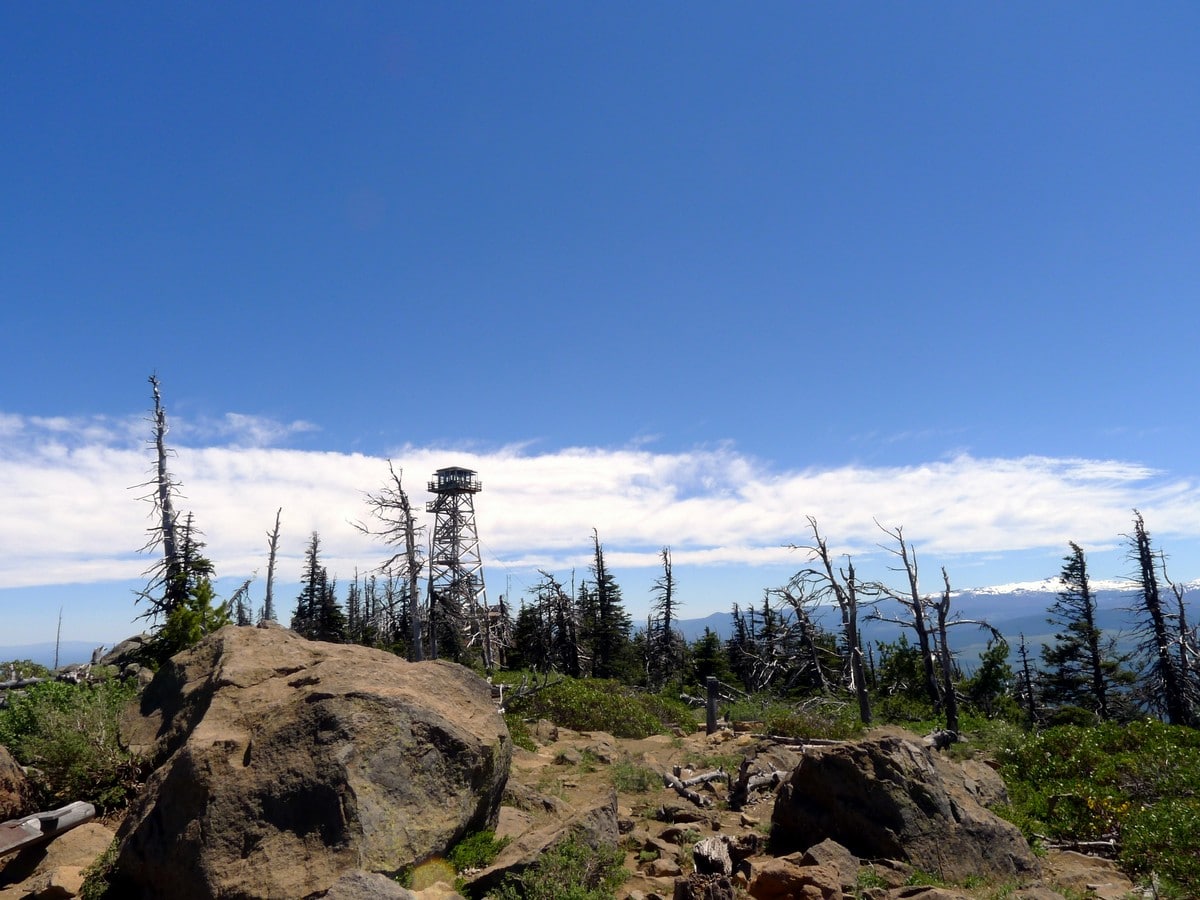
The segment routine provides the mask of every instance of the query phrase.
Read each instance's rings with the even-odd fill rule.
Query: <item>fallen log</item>
[[[93,804],[77,801],[63,807],[0,823],[0,857],[48,839],[94,819],[96,814]]]
[[[678,765],[672,766],[672,772],[675,778],[680,780],[683,785],[689,787],[714,781],[728,780],[728,776],[723,769],[719,769],[706,773],[690,776],[686,778],[683,777],[683,767]]]
[[[707,807],[712,805],[712,800],[688,787],[677,777],[673,773],[667,772],[663,774],[664,784],[674,790],[681,796],[696,805],[702,807]]]

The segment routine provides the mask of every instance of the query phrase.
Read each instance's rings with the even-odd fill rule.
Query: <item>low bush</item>
[[[103,812],[122,806],[139,781],[141,773],[137,762],[118,743],[117,732],[119,712],[137,695],[136,684],[113,679],[92,685],[47,682],[30,687],[22,695],[11,698],[9,706],[0,711],[0,744],[7,746],[17,760],[38,773],[37,781],[46,801],[55,805],[81,800],[92,802]]]
[[[1200,731],[1146,720],[1126,724],[1106,723],[1096,727],[1062,726],[1027,736],[999,753],[1010,795],[1012,819],[1024,829],[1054,838],[1089,840],[1116,836],[1122,866],[1135,875],[1158,874],[1166,896],[1200,897]]]
[[[628,875],[622,864],[625,854],[618,848],[593,848],[577,837],[573,837],[547,850],[533,866],[518,875],[508,876],[492,896],[497,900],[609,900]]]
[[[664,731],[668,725],[682,724],[686,728],[694,727],[695,719],[687,705],[661,696],[638,691],[617,681],[597,679],[574,679],[564,678],[528,696],[511,702],[508,709],[512,714],[526,718],[544,718],[560,726],[580,731],[604,731],[621,738],[641,738]]]
[[[771,695],[755,695],[726,707],[726,716],[732,722],[761,722],[763,732],[788,737],[849,738],[861,732],[857,719],[857,708],[849,703],[819,698],[809,698],[803,701],[790,702]]]
[[[491,864],[499,853],[509,842],[508,838],[497,839],[494,832],[490,830],[483,830],[468,835],[458,842],[447,854],[447,861],[459,872],[474,869],[481,869]]]

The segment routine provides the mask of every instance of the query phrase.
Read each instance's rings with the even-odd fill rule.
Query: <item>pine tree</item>
[[[1080,546],[1070,542],[1071,553],[1065,557],[1060,577],[1062,588],[1049,610],[1048,622],[1061,630],[1055,632],[1053,645],[1042,645],[1041,654],[1045,670],[1043,681],[1043,699],[1050,704],[1076,706],[1091,710],[1104,720],[1113,719],[1115,694],[1118,684],[1129,681],[1122,667],[1124,659],[1115,653],[1113,642],[1105,642],[1096,619],[1097,603],[1091,590],[1084,552]]]
[[[623,607],[620,588],[606,566],[603,549],[598,537],[598,532],[593,528],[593,561],[591,569],[595,582],[595,588],[589,599],[594,607],[589,642],[592,659],[592,675],[598,678],[611,678],[616,676],[622,667],[621,661],[627,650],[631,625],[631,619]]]
[[[304,571],[301,576],[302,590],[297,599],[297,605],[291,621],[291,629],[308,639],[315,639],[318,628],[319,611],[323,603],[327,581],[327,573],[320,563],[320,538],[318,532],[313,531],[305,553]]]
[[[177,532],[178,561],[173,578],[172,595],[179,598],[166,615],[165,621],[148,646],[148,656],[160,664],[176,653],[193,646],[205,636],[230,622],[227,605],[216,603],[211,581],[215,571],[212,562],[201,553],[205,543],[199,540],[200,534],[194,525],[193,517],[190,512],[185,519],[183,528]]]

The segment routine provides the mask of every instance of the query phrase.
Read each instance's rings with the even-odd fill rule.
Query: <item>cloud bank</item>
[[[615,449],[579,447],[537,453],[524,446],[485,450],[404,446],[385,456],[291,449],[268,444],[313,427],[304,423],[276,424],[257,417],[229,415],[214,428],[181,427],[171,437],[209,436],[192,446],[179,445],[170,465],[181,486],[180,510],[192,511],[220,575],[239,578],[265,572],[267,534],[282,507],[280,572],[297,569],[310,532],[320,532],[326,566],[343,577],[380,563],[388,551],[351,524],[369,519],[364,494],[384,487],[391,457],[418,509],[428,497],[426,486],[436,469],[455,464],[477,470],[484,487],[474,506],[485,555],[514,569],[587,567],[592,528],[598,529],[612,567],[656,567],[660,547],[670,545],[676,565],[770,566],[796,563],[787,546],[808,541],[807,516],[814,516],[838,552],[876,552],[882,535],[875,524],[902,525],[926,554],[962,556],[1064,548],[1070,539],[1089,547],[1111,547],[1130,526],[1132,507],[1142,508],[1156,533],[1190,540],[1200,536],[1200,492],[1192,481],[1128,461],[1030,456],[1012,459],[980,458],[965,453],[915,466],[785,469],[725,445],[667,454],[639,446]],[[145,497],[152,463],[145,419],[46,419],[0,414],[0,588],[137,579],[151,561],[138,551],[147,538],[152,508]]]

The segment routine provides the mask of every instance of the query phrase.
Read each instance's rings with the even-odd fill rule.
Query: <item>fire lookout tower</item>
[[[465,646],[480,643],[486,670],[492,670],[493,662],[490,614],[487,603],[475,516],[473,498],[483,488],[474,470],[458,467],[438,469],[433,480],[428,483],[428,491],[436,497],[427,503],[427,511],[434,513],[435,519],[430,548],[428,597],[429,609],[429,639],[432,658],[438,658],[438,643],[450,634],[461,636]]]

